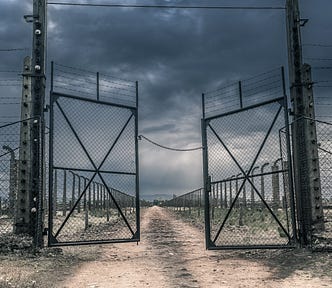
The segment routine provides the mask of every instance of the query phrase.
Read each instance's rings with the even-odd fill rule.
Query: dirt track
[[[269,287],[273,288],[286,287],[332,287],[332,253],[314,253],[304,250],[217,251],[206,251],[204,245],[204,236],[202,231],[181,219],[165,208],[154,207],[143,210],[141,221],[141,241],[138,246],[134,243],[68,247],[43,249],[36,255],[19,250],[0,254],[0,288],[81,288],[88,287],[121,288],[140,287],[169,288],[201,287],[205,288],[224,287]]]
[[[307,252],[281,251],[260,251],[242,252],[206,251],[204,247],[204,236],[199,230],[177,218],[166,209],[158,207],[152,207],[144,211],[142,217],[142,239],[139,245],[130,243],[105,246],[101,248],[102,252],[97,260],[85,263],[72,273],[62,282],[58,283],[56,287],[184,287],[302,287],[332,287],[332,279],[324,271],[331,271],[331,257],[325,255],[324,261],[312,263],[310,259],[318,256],[311,256]]]

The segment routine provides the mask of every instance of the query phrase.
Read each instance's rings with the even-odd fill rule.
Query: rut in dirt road
[[[188,248],[193,249],[200,249],[192,241],[188,241],[192,236],[185,233],[186,229],[183,229],[183,222],[178,221],[174,218],[170,219],[170,215],[165,210],[158,207],[152,207],[145,217],[148,216],[148,220],[144,228],[144,231],[147,242],[151,245],[152,252],[157,256],[158,262],[168,280],[169,285],[176,287],[200,287],[194,275],[191,274],[187,265],[187,253]]]

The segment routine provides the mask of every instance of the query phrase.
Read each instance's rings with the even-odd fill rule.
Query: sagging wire
[[[142,135],[139,135],[138,138],[138,140],[142,140],[143,139],[154,145],[167,150],[178,152],[189,152],[203,149],[203,147],[202,146],[193,148],[184,149],[174,148],[162,145]]]

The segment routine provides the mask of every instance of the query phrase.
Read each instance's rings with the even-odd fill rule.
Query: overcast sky
[[[224,85],[230,82],[244,79],[265,71],[282,66],[287,66],[287,51],[285,15],[283,10],[179,10],[99,8],[48,6],[48,63],[52,60],[58,63],[100,72],[139,82],[139,133],[164,145],[179,148],[189,148],[201,146],[200,122],[201,116],[201,93]],[[202,158],[201,151],[191,152],[174,152],[155,147],[146,142],[140,141],[141,195],[162,194],[182,194],[202,186]],[[31,48],[31,25],[24,22],[23,15],[32,13],[32,0],[0,0],[0,48]],[[310,20],[303,29],[303,44],[332,45],[332,0],[327,0],[300,0],[302,17]],[[228,0],[156,1],[91,0],[81,2],[98,3],[138,3],[185,4],[265,6],[284,6],[284,0],[242,0],[232,1]],[[332,66],[332,61],[309,58],[332,59],[332,47],[310,46],[304,46],[304,59],[315,67]],[[0,52],[0,71],[21,70],[23,59],[31,50],[24,51]],[[331,87],[318,87],[315,91],[319,101],[324,104],[331,104]],[[6,121],[6,117],[19,115],[19,107],[8,104],[2,107],[0,118],[2,122]],[[314,81],[332,81],[330,69],[314,69]],[[20,98],[20,88],[3,86],[0,81],[0,94]],[[332,105],[319,106],[318,114],[323,117],[331,115]],[[10,74],[0,73],[0,79],[8,78]],[[332,82],[321,82],[321,86],[331,86]]]

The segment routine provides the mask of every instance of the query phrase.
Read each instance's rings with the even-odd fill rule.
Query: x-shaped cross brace
[[[134,115],[134,113],[132,113],[116,138],[100,164],[98,167],[94,162],[78,135],[67,116],[58,102],[56,100],[56,104],[71,130],[94,168],[94,173],[87,184],[68,214],[63,222],[55,234],[53,238],[57,238],[57,237],[65,225],[75,209],[83,196],[86,193],[87,189],[92,182],[94,178],[98,175],[106,188],[108,193],[113,201],[121,216],[132,234],[133,238],[135,236],[135,232],[134,232],[122,211],[121,208],[112,194],[102,175],[101,174],[100,170],[113,149]]]
[[[257,194],[278,224],[290,240],[291,238],[288,232],[284,227],[267,203],[255,186],[253,182],[250,180],[249,176],[269,136],[273,128],[282,109],[282,106],[280,106],[274,118],[272,123],[269,128],[252,163],[249,169],[245,171],[220,137],[209,123],[208,126],[214,134],[230,156],[240,170],[244,176],[244,179],[232,202],[230,207],[222,223],[213,240],[213,244],[216,242],[221,232],[224,227],[229,216],[247,180],[249,182]]]

